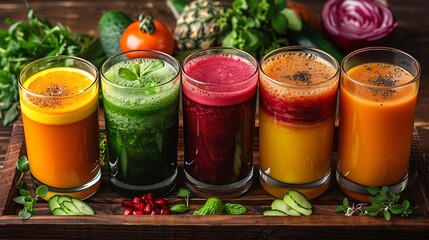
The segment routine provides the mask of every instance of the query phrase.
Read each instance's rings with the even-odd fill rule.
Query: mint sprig
[[[347,216],[359,215],[360,216],[377,216],[381,213],[388,222],[391,218],[393,213],[395,215],[400,215],[403,217],[407,217],[412,214],[412,210],[410,208],[410,203],[407,199],[400,203],[400,195],[390,192],[388,186],[383,186],[382,188],[374,187],[369,187],[368,192],[375,197],[369,197],[369,203],[360,203],[355,206],[353,203],[350,207],[349,200],[345,197],[341,206],[337,206],[334,211],[337,212],[343,212]]]
[[[126,80],[132,81],[139,80],[140,83],[144,86],[153,81],[144,81],[147,79],[143,78],[150,73],[154,72],[164,67],[164,65],[165,65],[163,61],[159,59],[157,59],[153,61],[148,65],[141,71],[140,66],[141,65],[137,63],[133,65],[133,70],[126,68],[123,67],[118,69],[118,77],[119,77]]]

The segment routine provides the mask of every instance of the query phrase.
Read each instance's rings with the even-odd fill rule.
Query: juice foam
[[[59,125],[75,122],[85,118],[92,114],[98,106],[98,87],[92,87],[96,79],[92,74],[80,69],[68,67],[59,67],[44,70],[35,74],[23,83],[23,87],[32,93],[25,94],[21,103],[21,109],[29,118],[39,123]]]
[[[256,73],[257,69],[247,60],[236,56],[225,54],[220,54],[216,55],[212,55],[199,57],[192,60],[184,66],[184,72],[188,75],[185,77],[191,79],[188,81],[183,81],[183,90],[187,97],[198,103],[213,106],[227,106],[241,103],[251,98],[256,92],[257,81],[258,77]],[[196,81],[201,86],[196,86],[189,81]]]

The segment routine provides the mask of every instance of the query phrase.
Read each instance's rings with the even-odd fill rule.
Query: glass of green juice
[[[119,194],[128,197],[150,193],[159,197],[165,195],[175,187],[177,171],[178,117],[180,85],[180,66],[178,61],[169,55],[157,51],[147,50],[138,50],[117,54],[106,60],[101,68],[103,104],[106,128],[107,154],[106,166],[109,171],[111,185]]]

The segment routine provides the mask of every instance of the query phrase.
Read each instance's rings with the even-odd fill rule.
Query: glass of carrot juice
[[[260,63],[260,97],[259,112],[260,182],[264,189],[272,195],[281,198],[291,189],[295,189],[303,193],[307,198],[312,199],[322,194],[329,185],[331,170],[331,162],[336,113],[336,107],[339,77],[339,64],[333,57],[318,49],[296,46],[291,46],[274,50],[263,57]]]
[[[420,68],[418,61],[405,52],[395,49],[383,47],[371,47],[354,51],[344,58],[341,66],[339,136],[339,141],[337,175],[337,181],[341,189],[351,197],[361,201],[368,201],[368,192],[367,188],[372,186],[376,187],[389,186],[391,192],[400,193],[405,189],[408,181],[408,169],[413,133],[415,110],[419,84]]]
[[[19,83],[19,92],[27,153],[34,186],[46,185],[49,191],[45,199],[48,199],[55,194],[65,194],[82,199],[88,198],[99,189],[101,173],[99,163],[99,148],[98,133],[99,129],[98,116],[98,98],[99,94],[98,70],[93,64],[80,58],[63,56],[56,56],[35,60],[24,67],[20,74]]]

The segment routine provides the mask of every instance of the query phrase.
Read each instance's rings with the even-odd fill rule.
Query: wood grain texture
[[[414,134],[409,185],[402,197],[411,201],[414,214],[408,218],[393,216],[391,221],[387,221],[382,217],[346,217],[339,213],[334,212],[335,207],[341,204],[344,195],[333,180],[325,193],[313,201],[313,215],[306,217],[268,217],[261,215],[264,210],[269,209],[273,198],[262,189],[256,176],[249,191],[236,199],[222,199],[226,202],[240,203],[245,205],[249,211],[244,215],[237,215],[193,216],[192,212],[203,205],[206,199],[195,197],[191,198],[191,210],[187,213],[179,215],[161,216],[121,216],[123,209],[119,204],[125,199],[111,190],[105,167],[103,171],[101,188],[95,195],[86,200],[97,212],[96,216],[75,217],[51,216],[46,201],[41,200],[36,205],[37,215],[26,221],[19,220],[17,214],[21,208],[10,199],[18,194],[14,188],[14,180],[17,176],[15,165],[16,159],[25,153],[25,148],[23,142],[23,125],[17,124],[14,128],[3,174],[0,178],[0,188],[2,192],[0,196],[0,239],[7,238],[24,237],[26,232],[31,233],[31,237],[50,237],[59,238],[64,237],[80,239],[84,238],[93,239],[113,238],[118,239],[129,238],[129,233],[136,234],[141,234],[149,239],[192,239],[290,239],[298,237],[302,239],[340,239],[354,236],[353,239],[378,239],[387,237],[391,239],[421,239],[429,234],[428,169],[427,159],[423,156],[417,132]],[[178,154],[179,169],[178,186],[165,198],[170,205],[185,202],[182,198],[177,197],[178,188],[183,187],[183,130],[180,126]],[[258,143],[257,133],[254,140],[254,157],[255,169],[258,169],[259,162]],[[27,173],[23,180],[32,186],[30,177]],[[83,232],[83,235],[68,235],[74,231]],[[336,160],[334,156],[333,169]]]

